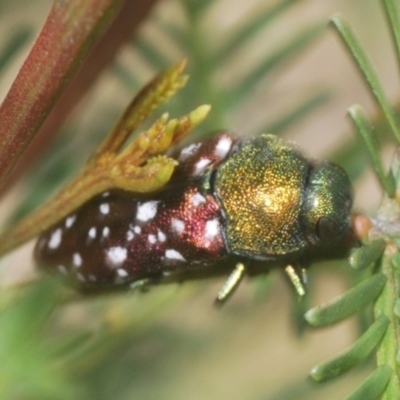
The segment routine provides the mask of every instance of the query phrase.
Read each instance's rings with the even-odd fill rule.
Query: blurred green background
[[[14,287],[35,277],[30,243],[0,261],[2,288],[0,295],[0,399],[11,399],[264,399],[340,399],[352,392],[373,367],[366,365],[329,384],[317,385],[307,377],[310,369],[351,344],[364,326],[362,316],[323,330],[305,328],[299,321],[299,304],[281,271],[274,271],[268,276],[244,281],[236,293],[221,310],[211,305],[224,279],[215,279],[152,288],[148,294],[135,293],[76,300],[52,306],[61,288],[45,281],[19,292]],[[96,86],[81,102],[79,108],[32,169],[3,199],[0,218],[5,223],[26,213],[44,200],[80,168],[139,88],[158,71],[183,58],[188,58],[189,85],[165,108],[174,116],[182,114],[203,103],[212,103],[210,118],[193,134],[198,137],[223,127],[245,137],[262,132],[272,132],[294,141],[312,158],[338,159],[355,183],[355,209],[372,214],[379,203],[382,192],[346,115],[346,109],[354,103],[360,103],[373,115],[375,111],[371,97],[336,34],[327,24],[332,12],[340,12],[346,16],[371,56],[390,97],[396,102],[399,90],[393,53],[379,2],[371,0],[319,0],[264,1],[256,0],[172,1],[159,2],[135,39],[121,51],[113,66],[103,74]],[[0,2],[0,95],[4,97],[44,20],[52,3],[47,0]],[[309,305],[321,304],[342,292],[360,278],[345,263],[330,262],[311,268]],[[388,165],[393,148],[389,143],[382,148]]]

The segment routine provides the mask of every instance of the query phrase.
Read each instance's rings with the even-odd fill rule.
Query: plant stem
[[[398,349],[400,344],[399,337],[400,329],[398,317],[394,315],[395,301],[399,296],[400,271],[396,270],[391,261],[393,255],[398,251],[395,245],[389,245],[386,249],[385,253],[382,259],[382,270],[386,275],[388,279],[387,283],[384,288],[375,305],[374,309],[375,319],[382,315],[386,315],[389,319],[390,323],[379,347],[377,353],[377,367],[386,364],[392,368],[393,373],[391,378],[382,398],[384,400],[399,398],[400,394],[399,367],[396,358]]]
[[[90,0],[82,2],[78,0],[55,1],[39,36],[4,101],[0,109],[1,126],[0,131],[0,187],[7,176],[52,109],[83,60],[100,35],[109,25],[123,3],[123,0]]]
[[[374,96],[377,103],[382,110],[398,142],[400,142],[400,133],[399,120],[386,95],[383,89],[373,66],[351,28],[348,22],[340,14],[336,14],[330,18],[332,22],[338,31],[341,38],[351,54],[371,91]]]
[[[397,198],[392,199],[385,195],[377,214],[374,226],[369,233],[372,240],[375,236],[383,238],[387,241],[386,248],[381,260],[380,269],[387,277],[387,282],[383,290],[377,300],[374,307],[374,313],[376,318],[385,315],[389,318],[390,323],[383,339],[377,351],[377,365],[381,366],[385,364],[389,365],[392,369],[393,373],[382,399],[386,400],[400,398],[400,370],[398,360],[398,350],[400,347],[400,322],[396,308],[396,302],[400,296],[400,269],[394,256],[398,253],[400,232],[399,214],[400,212],[400,204],[398,200],[398,194],[400,179],[400,154],[397,150],[392,163],[392,173],[395,179],[397,192]]]
[[[392,35],[393,41],[396,50],[397,60],[397,64],[400,68],[400,22],[398,6],[396,3],[396,0],[383,0],[384,6],[384,11],[385,9],[387,19],[389,23],[390,29]]]

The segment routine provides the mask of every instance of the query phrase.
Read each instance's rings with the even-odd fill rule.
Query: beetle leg
[[[218,293],[215,302],[218,305],[222,305],[233,293],[236,289],[243,278],[245,273],[246,269],[245,265],[240,262],[236,264],[234,269],[229,276]]]
[[[287,265],[285,269],[285,271],[290,280],[299,296],[304,296],[306,293],[307,277],[305,268],[302,268],[298,266]]]

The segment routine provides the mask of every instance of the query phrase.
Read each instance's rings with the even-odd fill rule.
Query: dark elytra
[[[75,212],[41,235],[35,248],[35,258],[40,268],[63,275],[83,290],[99,290],[127,287],[136,281],[160,282],[178,279],[182,276],[213,275],[228,261],[233,265],[262,265],[295,263],[314,251],[335,244],[350,228],[349,215],[352,202],[348,177],[338,166],[328,163],[314,165],[285,141],[272,135],[262,135],[247,141],[241,141],[231,134],[224,132],[206,141],[190,145],[177,152],[175,156],[179,162],[169,183],[160,191],[148,194],[142,194],[113,190],[94,197]]]

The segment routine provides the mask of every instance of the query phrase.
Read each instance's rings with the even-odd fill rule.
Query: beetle
[[[350,181],[344,170],[332,163],[310,161],[294,145],[273,135],[264,134],[243,141],[231,133],[224,131],[207,140],[191,144],[172,153],[171,157],[179,163],[169,181],[161,190],[145,194],[116,190],[109,190],[94,197],[72,213],[40,235],[34,251],[36,261],[42,269],[64,275],[83,291],[93,291],[140,286],[149,284],[177,281],[203,275],[207,276],[230,269],[231,273],[217,296],[217,302],[224,302],[233,292],[245,274],[260,270],[265,271],[272,265],[283,266],[299,294],[305,294],[305,279],[302,272],[309,255],[336,245],[350,229],[350,211],[353,204]]]

